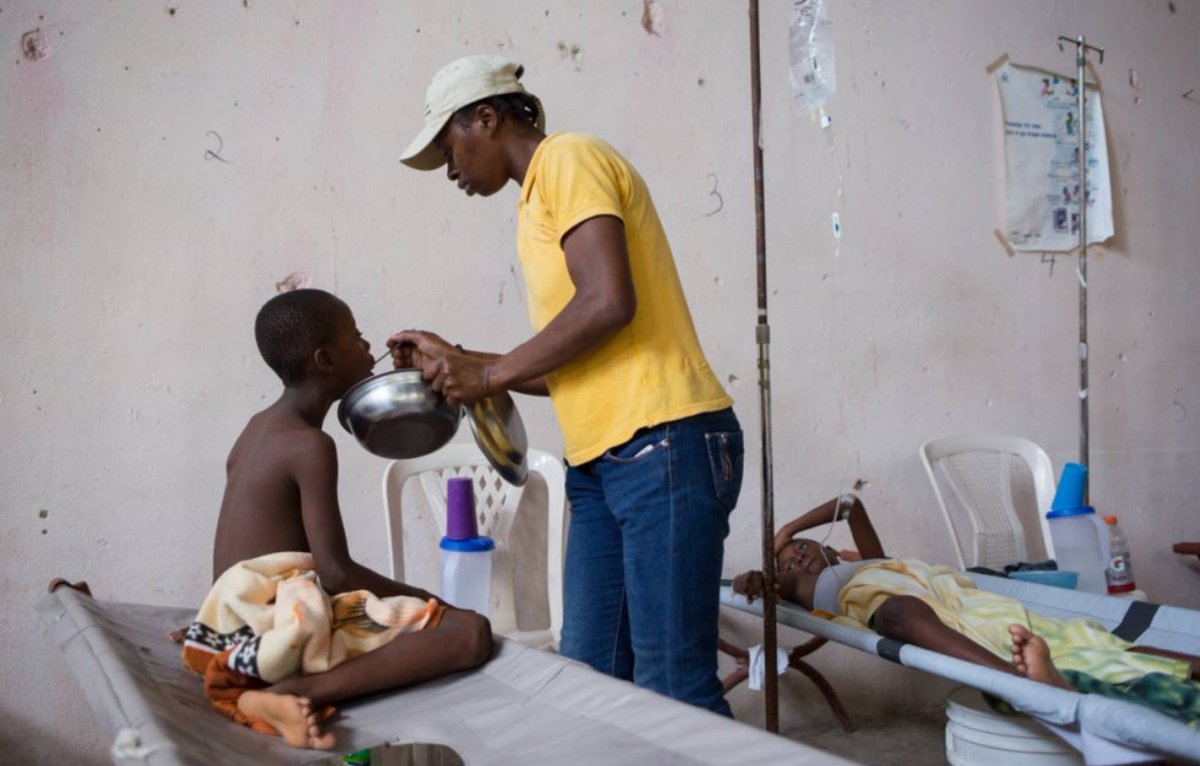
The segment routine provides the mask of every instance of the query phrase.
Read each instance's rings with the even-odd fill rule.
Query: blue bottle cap
[[[485,536],[477,536],[464,539],[454,539],[447,537],[442,537],[439,546],[443,550],[462,552],[482,552],[494,550],[495,545],[493,539]]]
[[[1085,515],[1095,513],[1094,507],[1089,506],[1079,506],[1079,507],[1063,509],[1054,509],[1047,513],[1047,519],[1051,519]]]

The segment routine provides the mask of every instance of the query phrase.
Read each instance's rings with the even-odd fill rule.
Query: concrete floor
[[[856,730],[851,733],[844,732],[832,717],[818,716],[788,728],[782,733],[789,738],[854,761],[875,766],[942,766],[946,765],[944,736],[946,721],[943,705],[924,710],[865,719],[855,718]]]
[[[852,733],[844,732],[831,710],[812,683],[798,673],[789,672],[780,678],[779,718],[782,736],[859,763],[875,765],[945,766],[945,700],[956,684],[948,680],[871,659],[876,669],[870,684],[857,682],[839,668],[835,670],[839,695],[855,727]],[[762,693],[749,691],[745,683],[727,694],[737,720],[760,729],[765,727]],[[842,650],[853,659],[861,658],[861,652],[832,644],[821,649],[821,662],[838,659],[836,654]]]

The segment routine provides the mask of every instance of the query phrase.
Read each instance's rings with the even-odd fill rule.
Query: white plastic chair
[[[1052,505],[1055,486],[1052,461],[1041,447],[1025,438],[981,433],[964,433],[934,438],[924,443],[918,451],[953,540],[959,567],[978,566],[1000,569],[1006,564],[1028,560],[1025,530],[1014,505],[1012,466],[1015,458],[1024,461],[1032,476],[1041,535],[1047,558],[1055,558],[1046,515]],[[1060,739],[1023,716],[1012,718],[992,711],[978,690],[957,686],[947,699],[946,758],[952,764],[987,762],[991,766],[1020,766],[1027,763],[1058,764],[1083,763],[1074,751],[1064,749]],[[952,493],[957,511],[953,515],[942,492],[939,472]],[[964,538],[971,540],[970,560],[963,552]]]
[[[547,499],[546,574],[550,624],[548,630],[518,631],[517,626],[513,571],[515,563],[508,540],[525,488],[512,486],[500,478],[474,443],[453,443],[428,456],[389,462],[383,477],[383,490],[392,578],[404,579],[404,535],[402,495],[405,484],[411,476],[417,478],[441,535],[446,531],[447,479],[465,476],[473,479],[479,534],[493,538],[496,546],[492,569],[492,583],[489,619],[495,632],[529,647],[556,649],[560,638],[563,616],[562,580],[567,514],[565,491],[565,473],[562,461],[543,451],[528,449],[527,459],[530,472],[540,474],[546,483]],[[425,543],[436,547],[437,540]]]
[[[1045,514],[1051,509],[1055,486],[1053,468],[1047,453],[1035,443],[1019,437],[980,433],[965,433],[936,437],[920,446],[921,458],[944,518],[950,530],[960,568],[979,566],[1000,569],[1006,564],[1029,560],[1025,531],[1013,503],[1012,465],[1014,456],[1024,461],[1032,475],[1041,535],[1047,558],[1054,558],[1054,551]],[[952,492],[958,511],[952,516],[935,469],[940,468],[946,484]],[[963,546],[969,539],[971,548],[969,559]]]

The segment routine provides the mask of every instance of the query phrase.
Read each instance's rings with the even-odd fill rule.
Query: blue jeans
[[[720,579],[728,516],[738,500],[743,474],[743,433],[731,408],[643,429],[627,442],[578,467],[567,466],[567,490],[571,511],[564,579],[564,623],[559,651],[604,673],[727,716],[732,715],[716,672]]]

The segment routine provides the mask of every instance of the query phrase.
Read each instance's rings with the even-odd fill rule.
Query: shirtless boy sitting
[[[320,719],[340,700],[404,686],[478,666],[491,657],[492,636],[488,620],[477,613],[450,608],[425,591],[392,580],[354,561],[349,554],[337,497],[338,466],[334,440],[321,429],[328,410],[351,386],[370,375],[374,361],[349,309],[340,299],[321,290],[305,289],[278,295],[263,306],[256,319],[256,341],[264,359],[285,385],[278,400],[251,418],[227,457],[227,480],[213,549],[214,590],[188,634],[183,657],[190,667],[205,673],[207,695],[227,716],[261,731],[276,731],[292,746],[328,749],[336,745],[335,734],[321,730]],[[327,650],[313,674],[306,674],[315,651],[307,644],[302,658],[287,658],[300,669],[287,677],[266,680],[257,663],[265,663],[266,639],[245,637],[280,624],[248,619],[239,632],[211,626],[253,600],[239,595],[222,601],[217,591],[238,583],[278,583],[279,592],[258,599],[264,610],[285,599],[285,582],[296,582],[310,590],[295,600],[296,617],[311,604],[333,612],[318,640]],[[291,568],[272,578],[260,562],[310,560],[312,570],[297,580]],[[246,655],[221,668],[225,680],[214,680],[215,668],[237,640]],[[366,617],[401,613],[406,622],[380,625]],[[326,595],[354,591],[351,606],[339,609],[339,598]],[[353,635],[329,637],[350,622]],[[203,666],[189,661],[189,654],[206,653]]]

